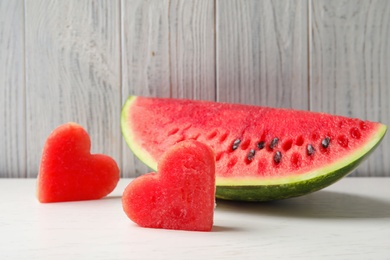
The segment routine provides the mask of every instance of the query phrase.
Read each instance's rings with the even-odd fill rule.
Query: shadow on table
[[[246,213],[264,215],[272,215],[285,217],[306,218],[339,218],[369,218],[390,218],[390,202],[371,197],[366,197],[359,195],[328,191],[318,191],[318,192],[303,196],[284,200],[269,202],[235,202],[231,201],[217,200],[217,211]]]

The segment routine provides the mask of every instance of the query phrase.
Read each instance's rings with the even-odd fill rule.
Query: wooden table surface
[[[121,179],[114,192],[102,200],[45,204],[40,204],[35,197],[35,179],[0,179],[0,259],[169,259],[334,259],[390,259],[390,178],[346,178],[321,191],[297,198],[268,203],[245,203],[217,201],[213,230],[209,232],[195,232],[142,228],[131,222],[123,212],[121,204],[121,194],[131,179]]]

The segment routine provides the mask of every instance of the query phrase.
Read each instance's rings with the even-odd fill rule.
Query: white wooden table
[[[142,228],[131,222],[122,211],[120,194],[131,179],[122,179],[113,193],[103,200],[48,204],[40,204],[35,197],[35,179],[0,179],[0,259],[234,259],[390,259],[390,178],[347,178],[325,189],[307,196],[271,203],[243,203],[218,201],[215,213],[214,227],[212,232],[193,232]]]

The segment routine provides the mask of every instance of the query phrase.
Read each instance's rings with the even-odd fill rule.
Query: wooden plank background
[[[43,144],[49,133],[60,124],[70,121],[78,122],[86,128],[91,135],[93,152],[105,153],[113,156],[121,167],[123,177],[137,176],[150,170],[133,156],[123,140],[120,130],[120,116],[121,106],[129,95],[143,95],[163,97],[180,97],[312,110],[362,118],[390,125],[390,1],[322,0],[147,0],[72,0],[68,1],[54,0],[0,0],[0,177],[36,177]],[[388,134],[381,145],[373,154],[352,176],[390,176],[390,138]]]

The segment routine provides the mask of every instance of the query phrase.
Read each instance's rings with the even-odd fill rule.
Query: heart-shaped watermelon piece
[[[67,123],[56,128],[49,136],[44,146],[42,156],[37,182],[37,196],[39,201],[43,203],[100,199],[111,193],[118,183],[120,176],[120,171],[115,160],[104,154],[90,154],[91,142],[88,133],[79,125],[75,123]]]
[[[122,199],[123,208],[128,217],[137,224],[143,227],[198,231],[210,231],[213,225],[213,221],[215,201],[215,159],[214,152],[206,144],[191,140],[178,143],[166,151],[158,163],[158,173],[149,173],[141,176],[132,181],[126,188],[123,194]]]

